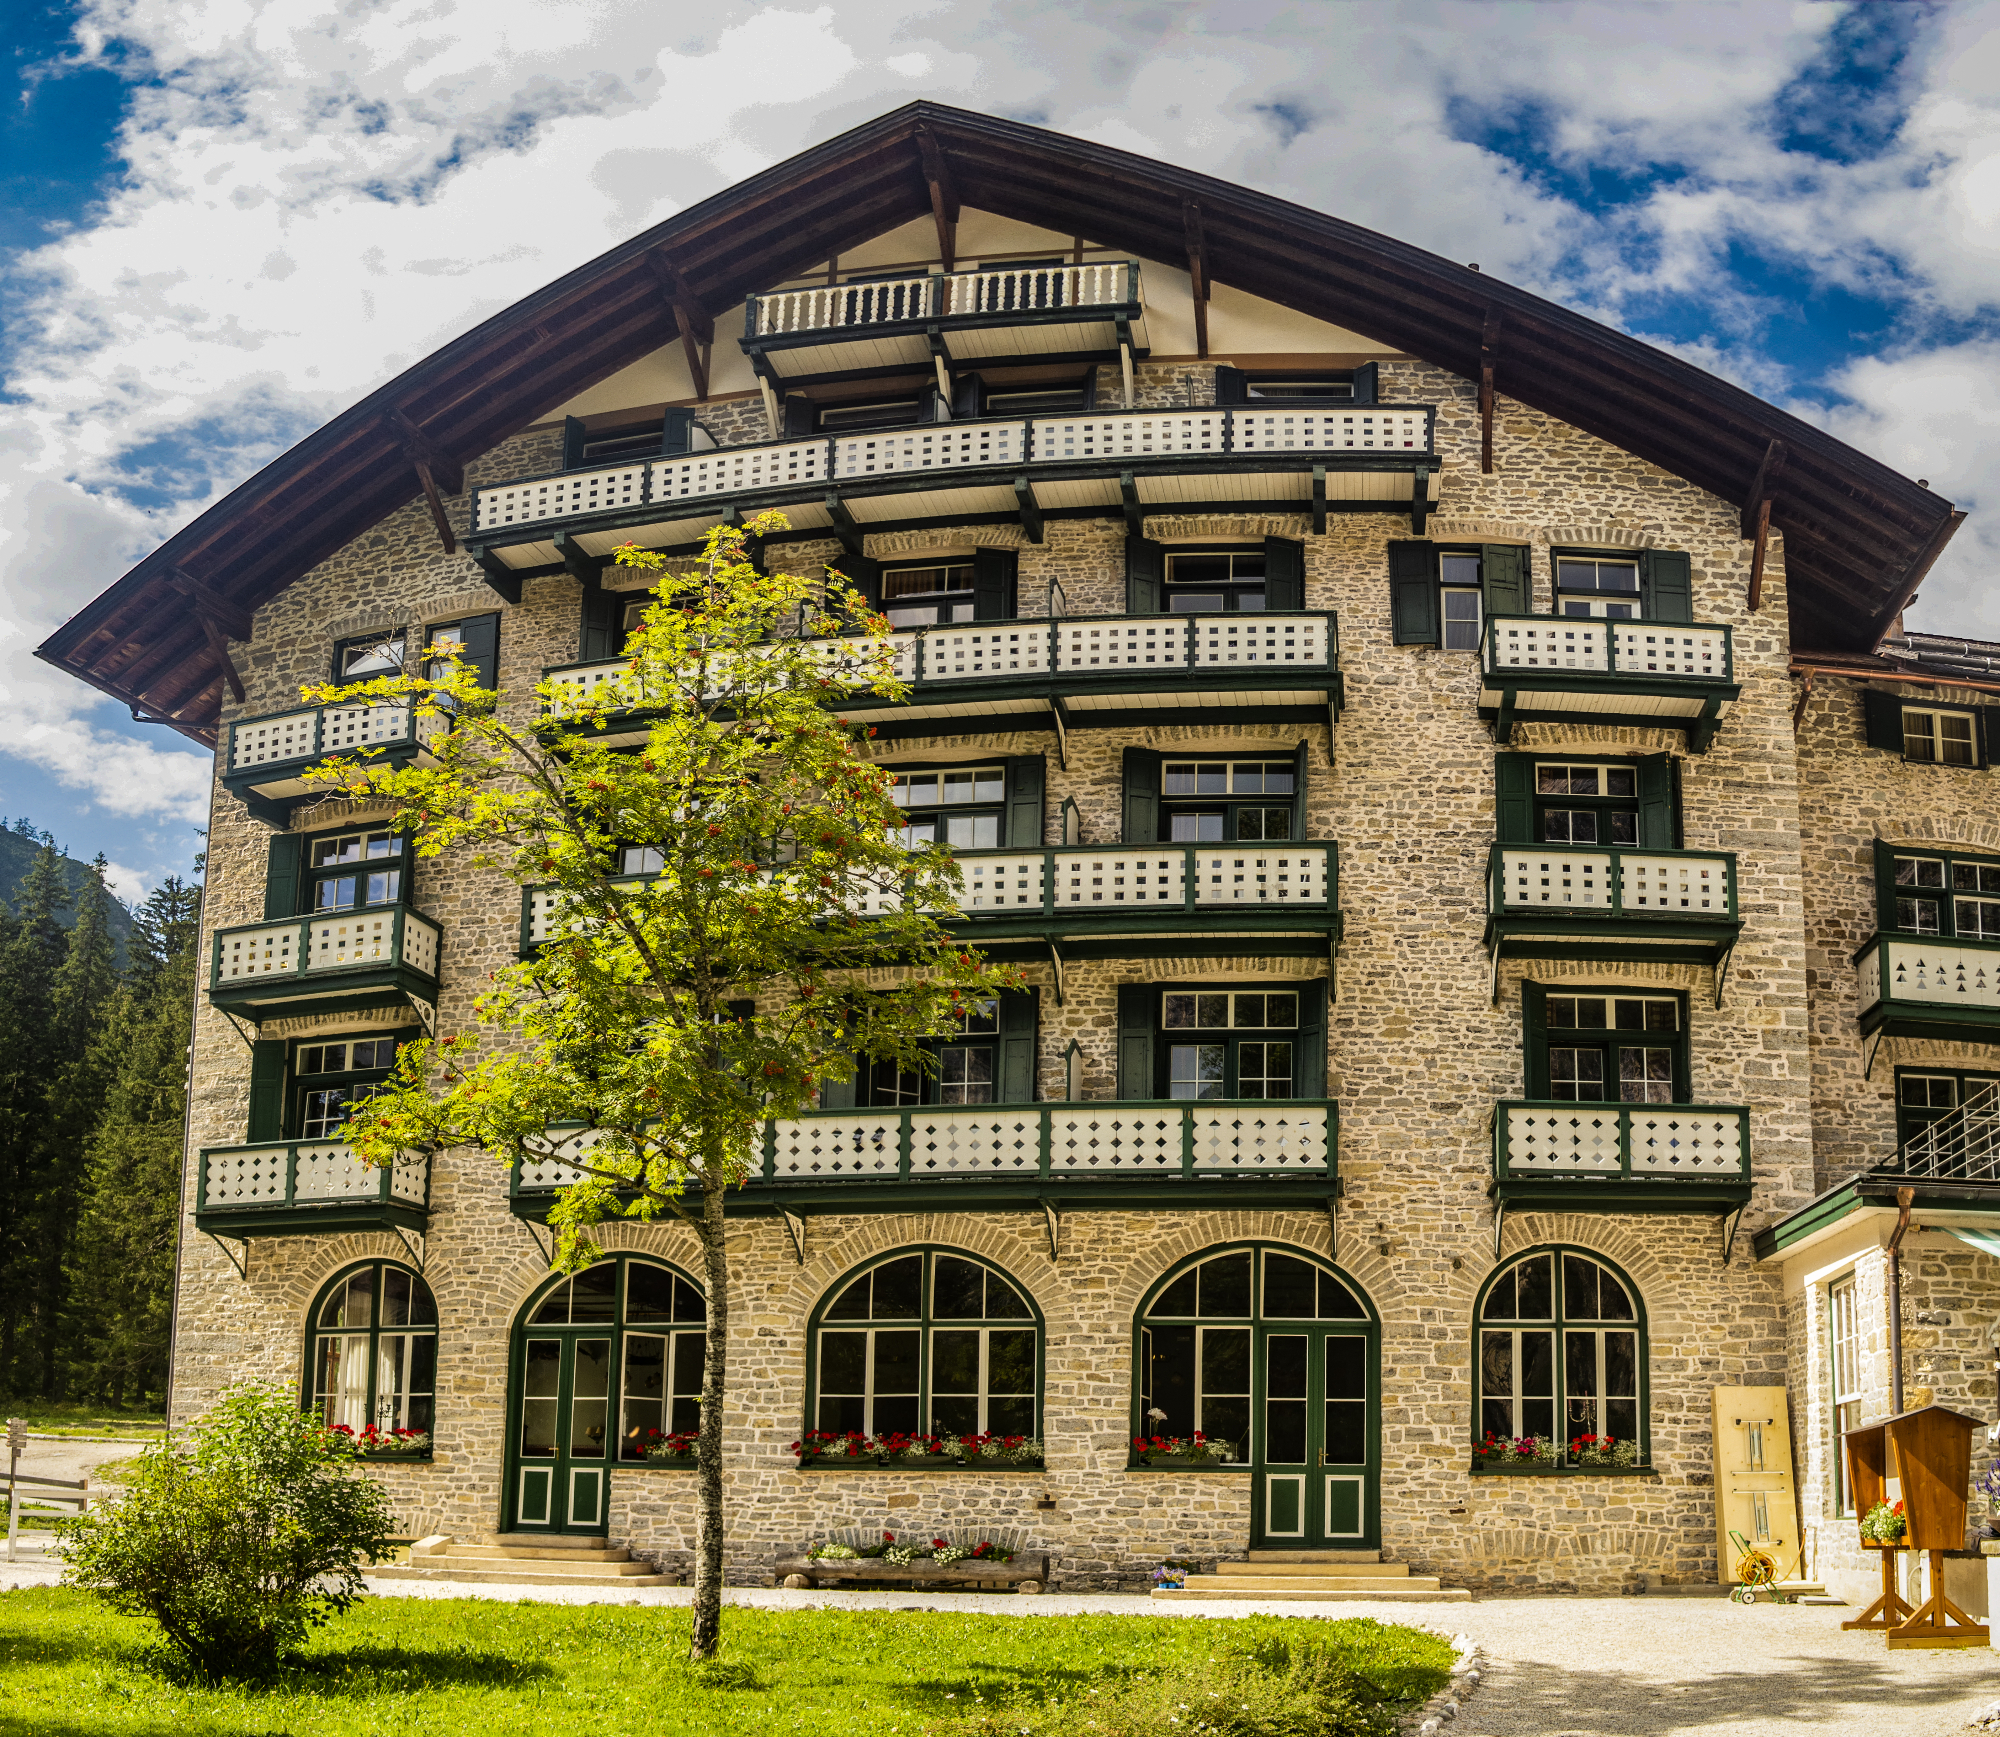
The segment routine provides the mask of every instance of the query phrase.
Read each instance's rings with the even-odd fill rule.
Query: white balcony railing
[[[314,708],[237,721],[230,728],[226,774],[254,774],[341,754],[427,742],[449,727],[443,716],[416,717],[411,701],[355,702]]]
[[[1983,1011],[2000,1011],[2000,946],[1914,937],[1879,935],[1864,948],[1856,962],[1860,1010],[1864,1013],[1881,1002]]]
[[[746,336],[751,341],[813,333],[834,334],[933,319],[969,318],[1003,320],[1013,316],[1138,305],[1142,299],[1138,268],[1130,261],[1117,261],[1053,267],[1003,267],[971,272],[922,274],[870,282],[814,286],[752,296],[746,309]]]
[[[1722,853],[1659,852],[1555,846],[1494,846],[1490,864],[1489,909],[1494,915],[1522,913],[1561,915],[1582,911],[1601,913],[1607,917],[1664,915],[1735,920],[1735,855]]]
[[[211,988],[216,989],[360,968],[400,965],[434,980],[438,973],[441,930],[431,919],[401,907],[386,907],[332,916],[300,918],[220,930],[214,936]]]
[[[1730,635],[1728,627],[1556,616],[1495,616],[1490,618],[1486,627],[1484,662],[1488,676],[1517,673],[1596,674],[1670,678],[1726,683],[1733,681]]]
[[[405,1154],[387,1169],[364,1164],[347,1144],[336,1140],[277,1142],[203,1149],[199,1173],[197,1215],[373,1202],[423,1208],[427,1203],[429,1171],[428,1154]]]
[[[1502,1180],[1524,1176],[1591,1175],[1657,1179],[1681,1177],[1747,1180],[1750,1175],[1748,1111],[1742,1107],[1557,1101],[1514,1101],[1497,1104],[1494,1119],[1496,1177]]]

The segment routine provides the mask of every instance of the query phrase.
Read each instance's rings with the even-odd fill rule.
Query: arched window
[[[1644,1309],[1635,1287],[1603,1259],[1572,1248],[1540,1248],[1517,1257],[1489,1278],[1478,1303],[1478,1437],[1549,1438],[1560,1447],[1585,1434],[1635,1443],[1641,1461],[1646,1451]]]
[[[812,1317],[810,1427],[825,1434],[1039,1436],[1040,1319],[1025,1292],[996,1268],[955,1251],[926,1249],[884,1256],[838,1285]]]
[[[328,1283],[310,1312],[306,1358],[311,1405],[329,1425],[345,1428],[360,1437],[372,1428],[384,1437],[400,1430],[428,1437],[433,1428],[438,1317],[433,1297],[421,1277],[398,1264],[379,1260],[344,1270]]]

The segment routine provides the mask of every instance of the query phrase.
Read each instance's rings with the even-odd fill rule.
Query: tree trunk
[[[719,1646],[724,1547],[722,1439],[727,1347],[728,1271],[724,1221],[725,1189],[713,1181],[702,1190],[700,1235],[703,1244],[706,1297],[706,1358],[703,1378],[697,1466],[698,1503],[694,1601],[690,1659],[711,1658]],[[709,1169],[710,1176],[721,1175],[720,1167]]]

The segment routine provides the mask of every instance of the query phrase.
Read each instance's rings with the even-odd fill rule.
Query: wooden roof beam
[[[950,275],[955,269],[956,230],[960,212],[960,204],[950,170],[938,141],[929,127],[920,124],[914,131],[936,231],[940,257],[944,272]]]
[[[401,440],[404,457],[411,463],[428,506],[444,553],[455,553],[457,546],[454,530],[443,503],[442,494],[460,495],[464,489],[463,468],[426,435],[404,411],[396,410],[389,413],[389,423]]]
[[[1921,584],[1967,515],[1963,510],[1951,509],[1946,512],[1902,575],[1889,603],[1870,621],[1867,632],[1870,652],[1877,652],[1903,612],[1914,599]]]
[[[243,643],[249,643],[253,636],[253,622],[249,612],[182,567],[176,566],[168,569],[167,582],[195,604],[198,612],[211,619],[231,637]]]
[[[1198,357],[1205,360],[1209,354],[1208,314],[1209,284],[1201,209],[1197,201],[1185,197],[1180,201],[1183,237],[1192,293]]]
[[[698,402],[705,402],[709,395],[709,365],[714,336],[713,321],[692,294],[682,274],[662,252],[656,249],[647,253],[646,258],[674,316]]]
[[[1493,470],[1493,427],[1495,392],[1495,375],[1503,316],[1497,307],[1489,306],[1483,324],[1480,352],[1479,405],[1481,430],[1482,474],[1491,475]]]
[[[1768,444],[1743,503],[1740,532],[1743,537],[1753,539],[1752,562],[1748,585],[1748,606],[1755,613],[1760,607],[1773,501],[1773,488],[1786,463],[1787,450],[1784,444],[1774,438]]]

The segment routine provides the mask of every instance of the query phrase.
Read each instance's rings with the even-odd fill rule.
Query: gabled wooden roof
[[[189,735],[212,741],[224,681],[214,637],[416,494],[412,455],[427,454],[444,469],[484,451],[561,402],[680,335],[656,254],[710,315],[932,210],[927,154],[961,203],[1160,261],[1187,255],[1186,201],[1195,199],[1214,278],[1476,379],[1489,317],[1499,316],[1497,389],[1647,459],[1724,499],[1741,502],[1759,485],[1773,440],[1785,449],[1771,519],[1786,537],[1795,643],[1866,652],[1878,644],[1962,517],[1948,502],[1845,444],[1675,357],[1488,276],[1332,217],[1186,170],[1016,123],[920,101],[890,113],[710,198],[546,286],[437,351],[320,428],[178,532],[49,638],[38,655]]]

